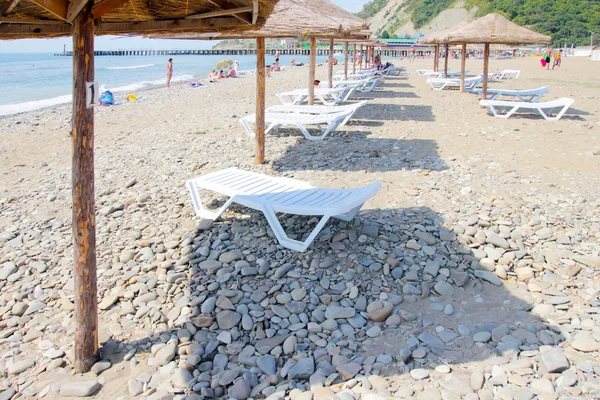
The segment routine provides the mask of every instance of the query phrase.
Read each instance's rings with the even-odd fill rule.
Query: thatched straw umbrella
[[[552,37],[527,29],[512,22],[506,18],[496,13],[491,13],[468,24],[445,34],[440,40],[444,43],[451,44],[459,44],[463,45],[463,55],[467,43],[474,44],[484,44],[483,89],[482,94],[482,98],[486,99],[487,93],[489,54],[490,44],[526,44],[549,43]],[[464,60],[461,67],[461,89],[464,88]]]
[[[439,66],[439,56],[440,44],[445,44],[445,51],[444,74],[447,78],[448,60],[448,55],[449,45],[446,43],[444,41],[447,35],[453,31],[459,29],[468,24],[466,20],[454,26],[447,28],[441,31],[437,32],[430,33],[418,39],[418,43],[427,44],[435,44],[435,50],[433,62],[433,70],[437,73]]]
[[[72,190],[73,206],[72,223],[74,250],[75,318],[76,322],[74,340],[75,360],[74,367],[77,372],[87,372],[96,361],[98,353],[97,285],[94,180],[94,129],[93,94],[99,90],[94,80],[94,34],[117,34],[129,35],[147,33],[160,33],[185,30],[199,32],[212,32],[220,30],[229,30],[240,33],[260,26],[271,12],[278,0],[237,0],[233,2],[222,0],[166,0],[152,2],[141,0],[0,0],[0,39],[36,38],[73,35],[73,99],[72,136],[73,153],[72,162]]]
[[[265,135],[264,131],[265,97],[265,38],[278,38],[301,37],[310,39],[310,58],[308,88],[308,100],[310,105],[314,103],[314,88],[316,57],[316,42],[317,38],[329,40],[330,47],[329,64],[329,85],[332,86],[333,56],[334,38],[353,38],[363,40],[369,36],[368,27],[365,21],[356,17],[327,0],[280,0],[274,8],[272,12],[260,29],[248,31],[241,34],[226,32],[215,34],[206,34],[182,33],[159,35],[151,35],[156,37],[193,40],[257,38],[257,67],[256,152],[255,156],[257,165],[265,162]],[[348,57],[346,45],[346,66]]]

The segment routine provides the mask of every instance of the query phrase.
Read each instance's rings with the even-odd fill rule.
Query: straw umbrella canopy
[[[520,26],[512,22],[506,18],[496,13],[491,13],[459,28],[446,32],[437,39],[439,42],[449,44],[462,44],[464,50],[464,45],[469,44],[484,44],[484,56],[483,87],[482,98],[486,99],[487,93],[488,75],[489,53],[490,44],[505,44],[509,45],[522,44],[547,43],[551,42],[551,37]],[[461,88],[464,87],[464,62],[461,73]]]
[[[448,44],[444,41],[448,34],[455,30],[459,29],[468,24],[468,21],[464,21],[454,26],[447,28],[437,32],[433,32],[425,35],[417,40],[418,43],[427,44],[435,44],[434,63],[434,71],[438,71],[438,64],[439,50],[440,44],[446,44],[445,61],[445,75],[447,75],[448,53]]]
[[[0,39],[55,37],[71,35],[75,18],[87,4],[92,4],[91,16],[96,20],[94,24],[94,34],[99,35],[113,34],[126,35],[192,30],[196,32],[213,32],[222,30],[242,32],[255,28],[263,23],[271,12],[278,0],[163,0],[159,2],[151,2],[143,0],[0,0]]]
[[[77,372],[87,372],[96,361],[98,354],[98,325],[94,177],[94,114],[93,109],[98,88],[94,80],[94,34],[124,34],[129,35],[153,32],[167,32],[184,29],[205,32],[230,29],[240,33],[255,28],[265,21],[278,0],[164,0],[157,2],[142,0],[0,0],[0,39],[36,38],[73,35],[73,71],[72,162],[72,193],[73,203],[72,226],[73,231],[75,302],[74,318],[76,323],[74,337],[75,360],[74,365]]]

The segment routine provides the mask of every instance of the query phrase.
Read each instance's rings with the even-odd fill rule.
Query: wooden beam
[[[332,88],[333,86],[333,74],[334,44],[334,40],[332,37],[329,42],[329,54],[328,75],[328,88]]]
[[[128,3],[131,0],[105,0],[95,4],[92,10],[93,16],[97,19],[114,10]]]
[[[219,18],[210,18],[198,20],[171,20],[155,21],[112,23],[101,23],[96,28],[96,34],[111,34],[138,33],[142,31],[147,33],[156,32],[161,32],[173,30],[189,31],[204,30],[211,30],[215,28],[234,27],[244,26],[238,19],[230,17],[223,17]],[[61,24],[41,24],[0,24],[0,37],[12,36],[13,37],[18,36],[25,37],[51,35],[69,35],[73,26],[65,23]]]
[[[263,164],[265,160],[265,85],[266,68],[265,63],[265,38],[260,36],[257,40],[257,79],[256,112],[256,151],[255,158],[256,164]]]
[[[488,74],[489,68],[489,63],[490,45],[489,43],[485,43],[484,48],[484,58],[483,73],[483,77],[482,92],[481,99],[487,99]]]
[[[200,19],[216,17],[224,16],[243,13],[252,12],[254,7],[249,7],[242,7],[223,10],[219,10],[205,13],[190,15],[185,17],[185,19]]]
[[[69,2],[68,0],[30,0],[34,3],[37,4],[41,7],[55,16],[63,20],[67,20],[67,14]]]
[[[248,13],[243,13],[245,14],[234,14],[233,17],[244,23],[246,25],[252,25],[252,15]]]
[[[464,94],[464,89],[465,85],[464,80],[465,82],[465,77],[466,57],[466,43],[462,43],[461,66],[461,73],[460,92]]]
[[[257,21],[258,21],[259,11],[259,0],[253,0],[252,20],[252,25],[256,25]]]
[[[80,12],[83,8],[90,0],[70,0],[67,10],[66,18],[67,22],[72,23],[74,19]]]
[[[10,13],[15,7],[18,4],[19,0],[9,0],[0,5],[0,17],[1,17]]]
[[[0,17],[0,23],[15,24],[27,24],[50,25],[56,25],[71,26],[65,24],[64,21],[50,20],[37,20],[19,19],[3,17]]]
[[[94,19],[92,15],[92,2],[88,2],[74,20],[73,33],[73,61],[72,144],[73,148],[72,159],[72,221],[74,260],[75,330],[74,339],[75,361],[74,367],[77,373],[87,373],[96,361],[98,354],[98,323],[96,253],[94,179],[94,109],[87,107],[86,97],[87,93],[86,83],[94,81]]]
[[[433,67],[433,71],[436,72],[437,72],[438,66],[439,48],[439,44],[436,44],[434,47]]]
[[[310,59],[309,72],[308,101],[308,105],[314,105],[314,93],[315,87],[314,83],[315,79],[316,59],[316,38],[311,36],[310,41]]]

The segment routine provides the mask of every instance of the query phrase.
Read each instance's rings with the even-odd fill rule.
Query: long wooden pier
[[[151,50],[98,50],[94,52],[95,56],[175,56],[198,55],[256,55],[256,49],[231,49],[209,50]],[[292,49],[267,49],[265,54],[274,55],[278,53],[282,55],[297,55],[310,56],[310,49],[303,49],[296,48]],[[382,49],[377,51],[383,56],[392,57],[404,57],[408,56],[409,48],[400,48],[396,49]],[[317,55],[322,56],[329,56],[329,49],[317,49]],[[73,52],[64,50],[63,52],[55,53],[54,56],[62,56],[71,57]],[[349,55],[354,57],[354,49],[349,49]],[[342,55],[340,50],[336,50],[336,54]]]

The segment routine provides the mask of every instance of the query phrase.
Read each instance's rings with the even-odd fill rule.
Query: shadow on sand
[[[103,356],[114,364],[123,363],[127,348],[135,348],[139,359],[151,357],[163,343],[178,337],[178,355],[164,367],[164,378],[148,377],[146,387],[167,393],[183,393],[185,388],[174,388],[170,383],[171,372],[179,366],[195,372],[187,388],[204,397],[222,397],[231,389],[232,383],[247,379],[256,398],[293,389],[310,390],[309,375],[316,382],[330,378],[329,385],[345,381],[334,366],[351,362],[359,366],[352,374],[385,377],[410,387],[415,384],[407,373],[412,368],[426,368],[439,383],[439,389],[464,396],[472,392],[467,367],[475,362],[490,359],[507,370],[532,368],[528,360],[510,363],[514,355],[539,348],[543,343],[555,345],[563,340],[539,318],[528,312],[531,307],[526,291],[491,285],[476,277],[471,268],[480,268],[475,251],[484,251],[489,245],[466,245],[436,212],[428,208],[365,210],[350,222],[331,220],[306,253],[298,253],[278,246],[261,212],[242,207],[235,207],[208,230],[194,230],[182,236],[182,245],[192,247],[190,263],[167,267],[166,281],[159,282],[156,291],[165,291],[177,307],[165,308],[155,299],[143,304],[145,312],[130,316],[148,326],[154,321],[161,327],[168,320],[171,328],[148,333],[148,337],[129,342],[109,341],[103,347]],[[305,237],[316,223],[305,217],[281,215],[280,219],[291,237]],[[289,371],[295,362],[290,359],[313,358],[306,374],[292,379],[280,371]],[[376,322],[370,320],[368,312],[378,300],[391,307],[391,316]],[[503,255],[516,262],[527,255],[513,242]],[[359,379],[358,388],[388,396],[388,388],[373,387],[367,379]],[[273,355],[275,370],[265,370],[257,360],[267,354]],[[432,368],[447,364],[454,372],[450,381]],[[351,309],[354,316],[338,317],[332,311],[336,306]],[[296,338],[289,354],[283,354],[282,343],[291,336]],[[215,317],[223,311],[235,318],[232,324]],[[481,332],[481,342],[474,342],[473,336]],[[382,333],[374,335],[371,327],[379,327]],[[181,273],[189,278],[170,279]],[[122,374],[123,386],[127,387],[126,374]],[[294,301],[286,300],[293,289]]]

